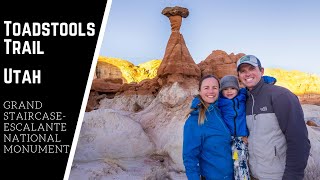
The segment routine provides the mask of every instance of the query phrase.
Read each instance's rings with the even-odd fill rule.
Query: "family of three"
[[[268,180],[302,180],[304,176],[304,170],[307,164],[310,150],[310,143],[301,105],[297,97],[287,89],[273,84],[277,81],[273,77],[263,76],[264,70],[259,59],[252,55],[245,55],[238,60],[237,65],[237,69],[238,77],[234,76],[225,76],[220,80],[213,75],[203,76],[199,83],[199,95],[193,99],[190,112],[184,126],[183,139],[183,160],[188,180],[197,180],[201,179],[210,180],[247,180],[251,179]],[[245,87],[240,89],[239,86],[238,78]]]

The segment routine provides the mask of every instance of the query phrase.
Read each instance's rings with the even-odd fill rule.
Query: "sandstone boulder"
[[[76,161],[85,162],[104,159],[111,159],[132,158],[146,156],[150,155],[154,150],[154,145],[141,127],[140,124],[134,121],[128,116],[128,112],[124,112],[107,109],[101,109],[85,113],[84,117],[75,155],[74,160]]]
[[[234,53],[229,54],[229,55],[225,52],[221,50],[215,50],[203,61],[202,61],[197,65],[199,66],[201,71],[201,75],[204,76],[209,74],[213,74],[219,78],[221,78],[226,75],[237,75],[236,67],[236,63],[238,59],[245,55],[246,54],[241,53],[234,55]]]

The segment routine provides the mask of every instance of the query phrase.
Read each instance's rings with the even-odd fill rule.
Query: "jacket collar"
[[[197,112],[199,109],[199,105],[200,107],[201,102],[199,98],[200,97],[195,97],[193,100],[190,108],[193,109],[195,109]],[[208,110],[206,111],[210,111],[214,109],[214,107],[217,107],[218,105],[218,100],[217,100],[213,103],[209,104]]]
[[[252,90],[248,90],[248,87],[247,89],[249,92],[250,93],[253,95],[257,95],[261,90],[264,84],[264,81],[262,77],[261,76],[261,80],[255,85],[257,86],[254,86]]]

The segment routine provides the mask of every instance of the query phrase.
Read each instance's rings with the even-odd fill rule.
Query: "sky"
[[[300,1],[302,0],[268,0],[262,1],[244,0],[136,0],[113,0],[103,38],[102,44],[99,55],[109,57],[121,58],[127,60],[136,65],[155,59],[162,59],[164,55],[165,50],[171,31],[169,19],[160,12],[166,7],[180,6],[189,9],[189,16],[183,19],[180,31],[184,38],[190,53],[196,63],[201,62],[215,50],[222,50],[229,54],[233,53],[236,54],[241,53],[254,55],[260,59],[263,67],[268,68],[281,68],[287,70],[295,70],[320,75],[320,1],[316,0]]]

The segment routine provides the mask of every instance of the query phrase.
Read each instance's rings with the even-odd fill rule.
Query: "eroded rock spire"
[[[201,74],[200,69],[196,64],[193,59],[187,47],[183,37],[181,33],[179,32],[181,27],[182,17],[185,18],[190,14],[187,8],[175,6],[176,7],[167,7],[163,9],[162,14],[168,17],[170,21],[171,25],[171,34],[167,44],[164,57],[160,66],[157,73],[159,78],[159,83],[163,85],[168,83],[188,81],[191,79],[199,79]]]

